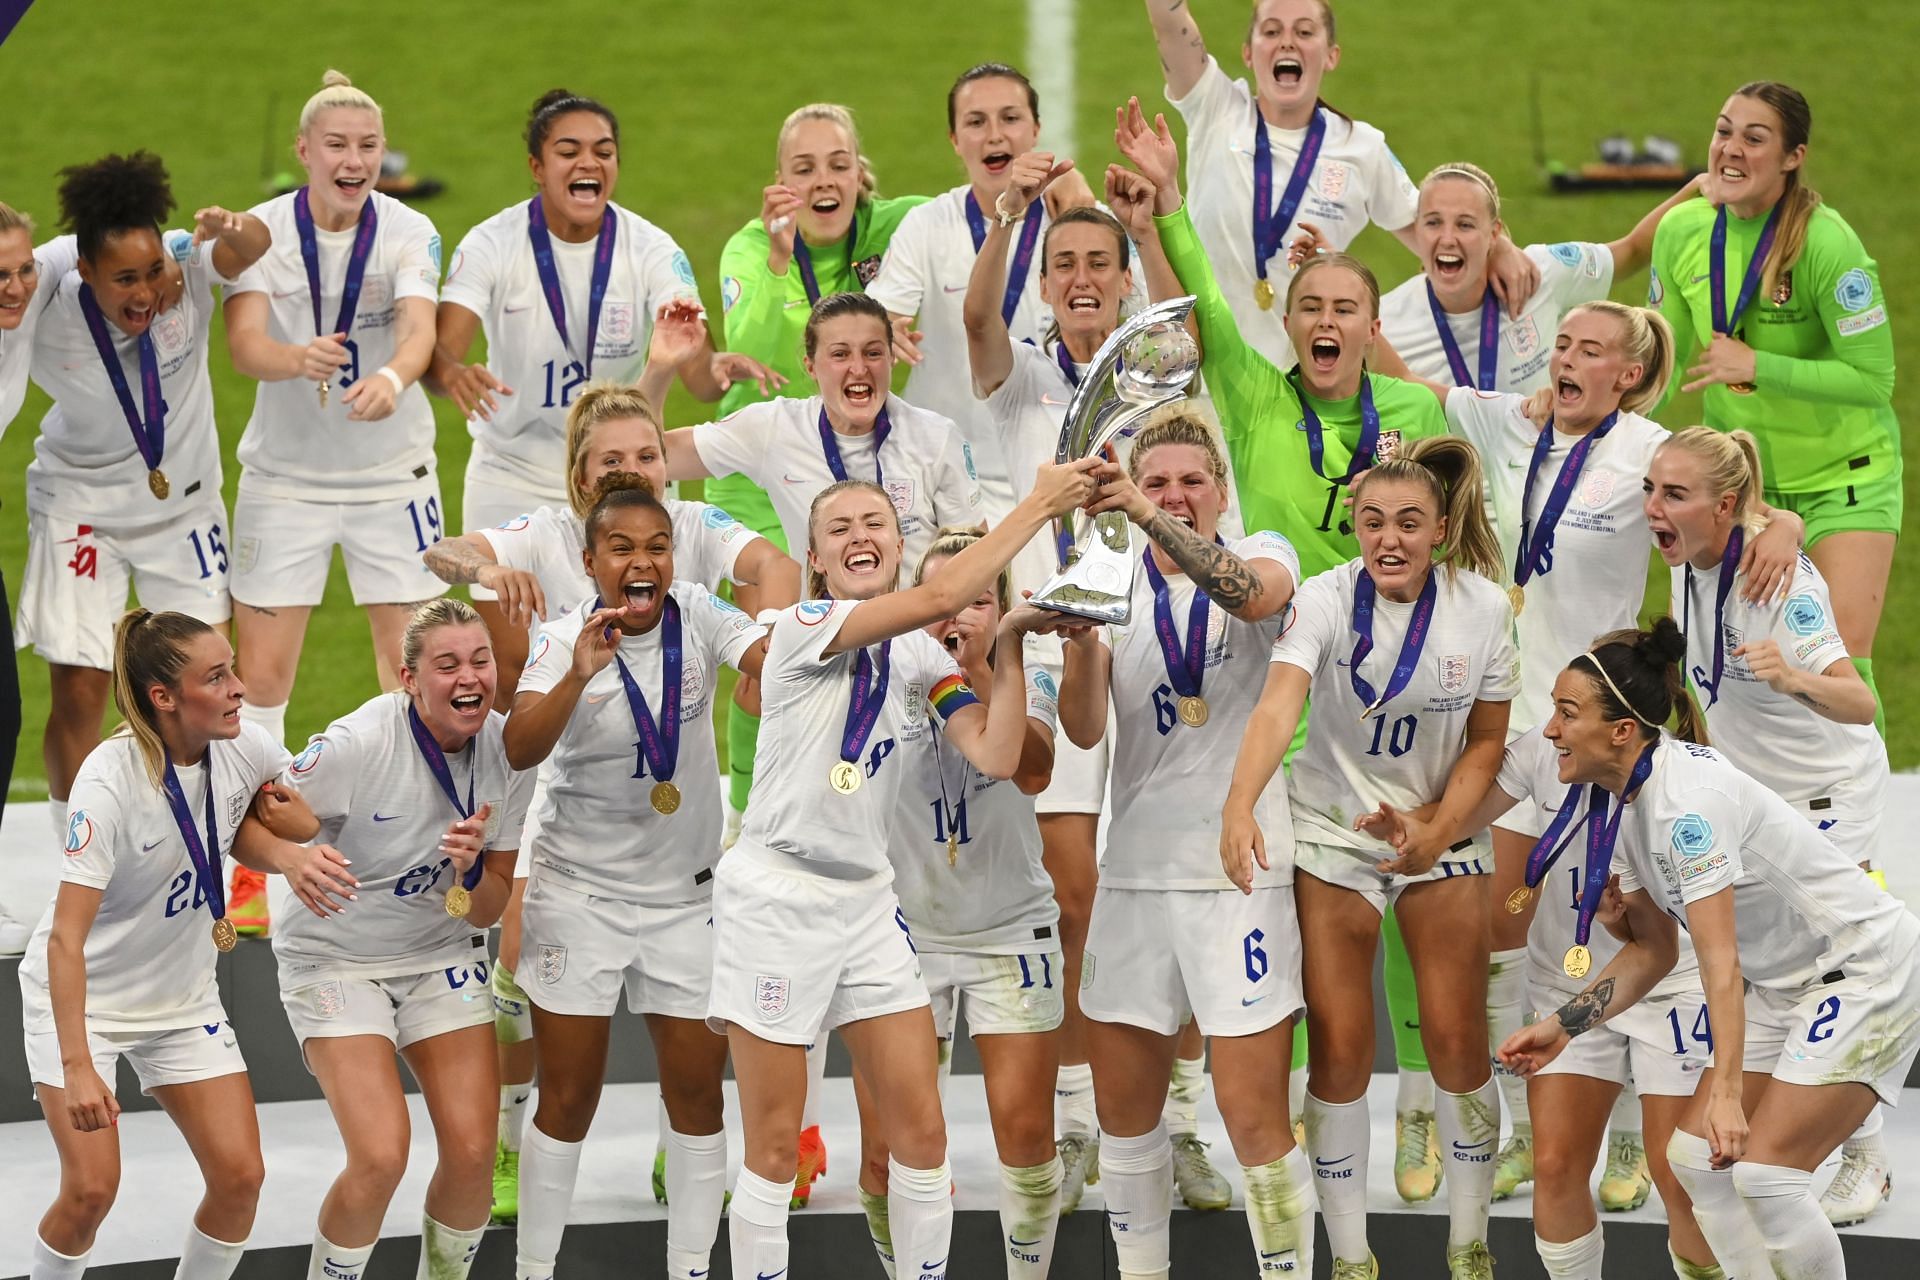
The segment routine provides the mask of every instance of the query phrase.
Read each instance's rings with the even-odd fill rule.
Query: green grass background
[[[0,50],[7,122],[0,150],[0,197],[54,226],[56,170],[111,150],[151,147],[168,161],[185,216],[200,203],[245,208],[264,198],[261,166],[289,170],[296,112],[328,66],[340,67],[383,103],[390,143],[449,189],[423,205],[450,249],[471,225],[531,191],[520,134],[530,100],[556,84],[601,97],[622,115],[622,173],[617,198],[670,231],[693,258],[706,300],[718,311],[717,259],[727,235],[757,212],[780,120],[793,105],[828,98],[854,107],[884,192],[938,192],[961,179],[945,138],[944,87],[976,60],[1027,61],[1025,0],[970,0],[902,8],[889,0],[844,0],[817,11],[772,3],[548,2],[530,7],[429,1],[197,6],[116,0],[39,0]],[[1716,108],[1745,79],[1782,78],[1806,91],[1816,114],[1810,178],[1877,254],[1903,358],[1920,330],[1920,241],[1913,235],[1911,177],[1920,167],[1920,136],[1900,124],[1920,35],[1920,5],[1880,0],[1824,9],[1791,0],[1677,6],[1657,0],[1553,8],[1514,0],[1343,4],[1338,13],[1344,61],[1325,86],[1329,101],[1383,129],[1412,173],[1461,157],[1482,163],[1499,178],[1516,240],[1613,239],[1656,199],[1642,194],[1554,198],[1534,165],[1528,86],[1538,76],[1548,153],[1579,163],[1605,133],[1673,136],[1700,163]],[[1156,56],[1138,0],[1077,0],[1077,159],[1092,170],[1112,159],[1111,113],[1129,92],[1164,110]],[[337,565],[325,604],[314,614],[289,715],[289,738],[307,735],[375,690],[366,628]],[[1920,764],[1920,693],[1912,682],[1920,601],[1905,557],[1896,567],[1876,651],[1895,767]],[[0,563],[17,598],[26,546],[23,475],[45,399],[36,390],[0,446]],[[48,692],[44,663],[20,654],[26,723],[12,794],[45,795],[39,745]],[[239,471],[231,453],[250,410],[252,385],[233,373],[219,337],[211,363],[231,496]],[[436,401],[443,499],[455,530],[469,439],[455,413]],[[1196,0],[1194,7],[1213,48],[1234,71],[1249,6],[1240,0]],[[1390,286],[1413,271],[1413,259],[1376,229],[1357,246]],[[1902,421],[1920,420],[1920,394],[1909,380],[1896,393]],[[1670,427],[1696,421],[1698,399],[1685,397],[1665,414]],[[703,408],[676,391],[673,422],[701,421]],[[1618,282],[1616,297],[1643,300],[1644,277]]]

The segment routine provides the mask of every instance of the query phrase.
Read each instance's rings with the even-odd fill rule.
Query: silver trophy
[[[1184,396],[1199,368],[1198,348],[1183,325],[1196,300],[1190,296],[1155,303],[1128,319],[1103,343],[1068,403],[1055,461],[1062,464],[1099,453],[1113,441],[1131,436],[1151,412]],[[1131,555],[1129,520],[1118,510],[1092,518],[1076,510],[1058,520],[1058,545],[1066,548],[1061,570],[1030,598],[1034,605],[1108,624],[1128,623],[1136,558]]]

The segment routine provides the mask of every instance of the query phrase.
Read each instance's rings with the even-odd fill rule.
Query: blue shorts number
[[[422,504],[416,500],[407,502],[407,508],[416,540],[416,552],[424,552],[442,537],[442,521],[437,497],[430,497]]]
[[[1698,1009],[1691,1030],[1691,1041],[1704,1047],[1704,1053],[1713,1053],[1713,1042],[1708,1010],[1703,1003]],[[1674,1038],[1676,1055],[1688,1054],[1687,1037],[1683,1034],[1681,1018],[1678,1009],[1669,1009],[1667,1016],[1670,1030]]]
[[[221,527],[218,523],[208,526],[203,543],[201,532],[194,530],[189,531],[190,542],[198,561],[200,579],[211,578],[215,572],[225,574],[228,570],[227,552],[223,542]]]
[[[1258,983],[1269,973],[1269,961],[1262,945],[1264,941],[1264,932],[1256,928],[1248,933],[1243,940],[1243,951],[1246,975],[1249,982]]]
[[[1807,1038],[1808,1043],[1818,1043],[1832,1038],[1835,1033],[1835,1024],[1841,1009],[1841,1000],[1837,997],[1826,997],[1817,1007],[1816,1016],[1809,1028]]]

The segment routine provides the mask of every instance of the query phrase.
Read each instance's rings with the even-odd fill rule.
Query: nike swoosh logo
[[[1477,1143],[1471,1144],[1464,1144],[1457,1141],[1453,1141],[1453,1149],[1459,1151],[1467,1151],[1476,1150],[1488,1145],[1493,1139],[1487,1139]]]
[[[1271,992],[1251,998],[1242,998],[1240,1002],[1243,1008],[1252,1006],[1267,998]]]
[[[1320,1167],[1329,1167],[1344,1163],[1353,1157],[1349,1156],[1331,1160],[1320,1158],[1315,1158],[1315,1164]]]
[[[812,304],[807,299],[801,299],[797,300],[790,300],[784,304],[786,309],[806,308],[810,308]]]
[[[1009,1244],[1020,1247],[1030,1247],[1040,1243],[1040,1238],[1030,1241],[1022,1241],[1009,1237]]]
[[[148,852],[152,850],[160,844],[163,843],[165,838],[164,838],[142,845],[142,852]]]
[[[784,483],[796,485],[805,484],[809,482],[803,478],[797,478],[787,474],[783,473],[782,478]]]
[[[1521,469],[1525,464],[1517,460],[1512,459],[1508,459],[1506,464],[1509,469]]]
[[[761,1272],[757,1273],[757,1280],[778,1280],[787,1274],[787,1268],[783,1267],[778,1272],[772,1273],[767,1273]]]
[[[1041,402],[1044,406],[1055,407],[1066,407],[1068,401],[1057,400],[1043,393],[1041,397]]]
[[[1688,283],[1695,284],[1710,279],[1710,273],[1703,273],[1693,276]]]
[[[381,815],[376,812],[372,815],[372,820],[377,823],[389,822],[399,817],[401,815]]]
[[[585,701],[591,705],[597,705],[603,702],[613,695],[610,693],[604,693],[600,695],[586,695]]]
[[[273,291],[272,296],[275,300],[283,300],[294,296],[304,291],[297,289],[293,290]]]
[[[948,286],[942,285],[943,292],[950,295],[954,294],[963,293],[968,287],[967,285],[955,286]]]

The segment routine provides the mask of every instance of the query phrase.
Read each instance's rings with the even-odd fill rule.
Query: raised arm
[[[227,280],[233,280],[262,257],[271,245],[271,233],[263,221],[251,213],[235,213],[214,205],[197,210],[192,238],[194,244],[211,243],[209,262],[216,273]]]
[[[1031,205],[1053,181],[1073,167],[1070,160],[1055,161],[1050,153],[1033,151],[1014,158],[1009,168],[1009,186],[999,199],[971,273],[962,311],[975,396],[984,400],[1005,382],[1013,367],[1011,339],[1001,310],[1007,276],[1007,254],[1016,226],[1032,215]]]
[[[530,572],[499,565],[491,541],[480,531],[443,539],[431,545],[421,556],[426,567],[444,582],[453,585],[477,584],[495,592],[499,597],[499,607],[517,627],[531,627],[536,619],[547,617],[547,604],[539,580]]]
[[[1197,22],[1185,0],[1146,0],[1146,8],[1166,82],[1167,95],[1175,100],[1186,98],[1205,70],[1208,58],[1207,47]]]
[[[1204,537],[1146,498],[1118,463],[1103,463],[1094,474],[1101,487],[1087,510],[1092,515],[1119,509],[1153,541],[1164,550],[1213,602],[1242,621],[1257,622],[1279,613],[1291,599],[1295,584],[1293,574],[1284,563],[1268,558],[1243,559],[1221,544]]]
[[[573,647],[570,664],[550,688],[543,692],[525,691],[517,693],[502,734],[508,765],[517,770],[532,769],[547,759],[569,721],[587,683],[613,660],[615,642],[608,634],[624,610],[619,607],[597,609],[583,621]]]

